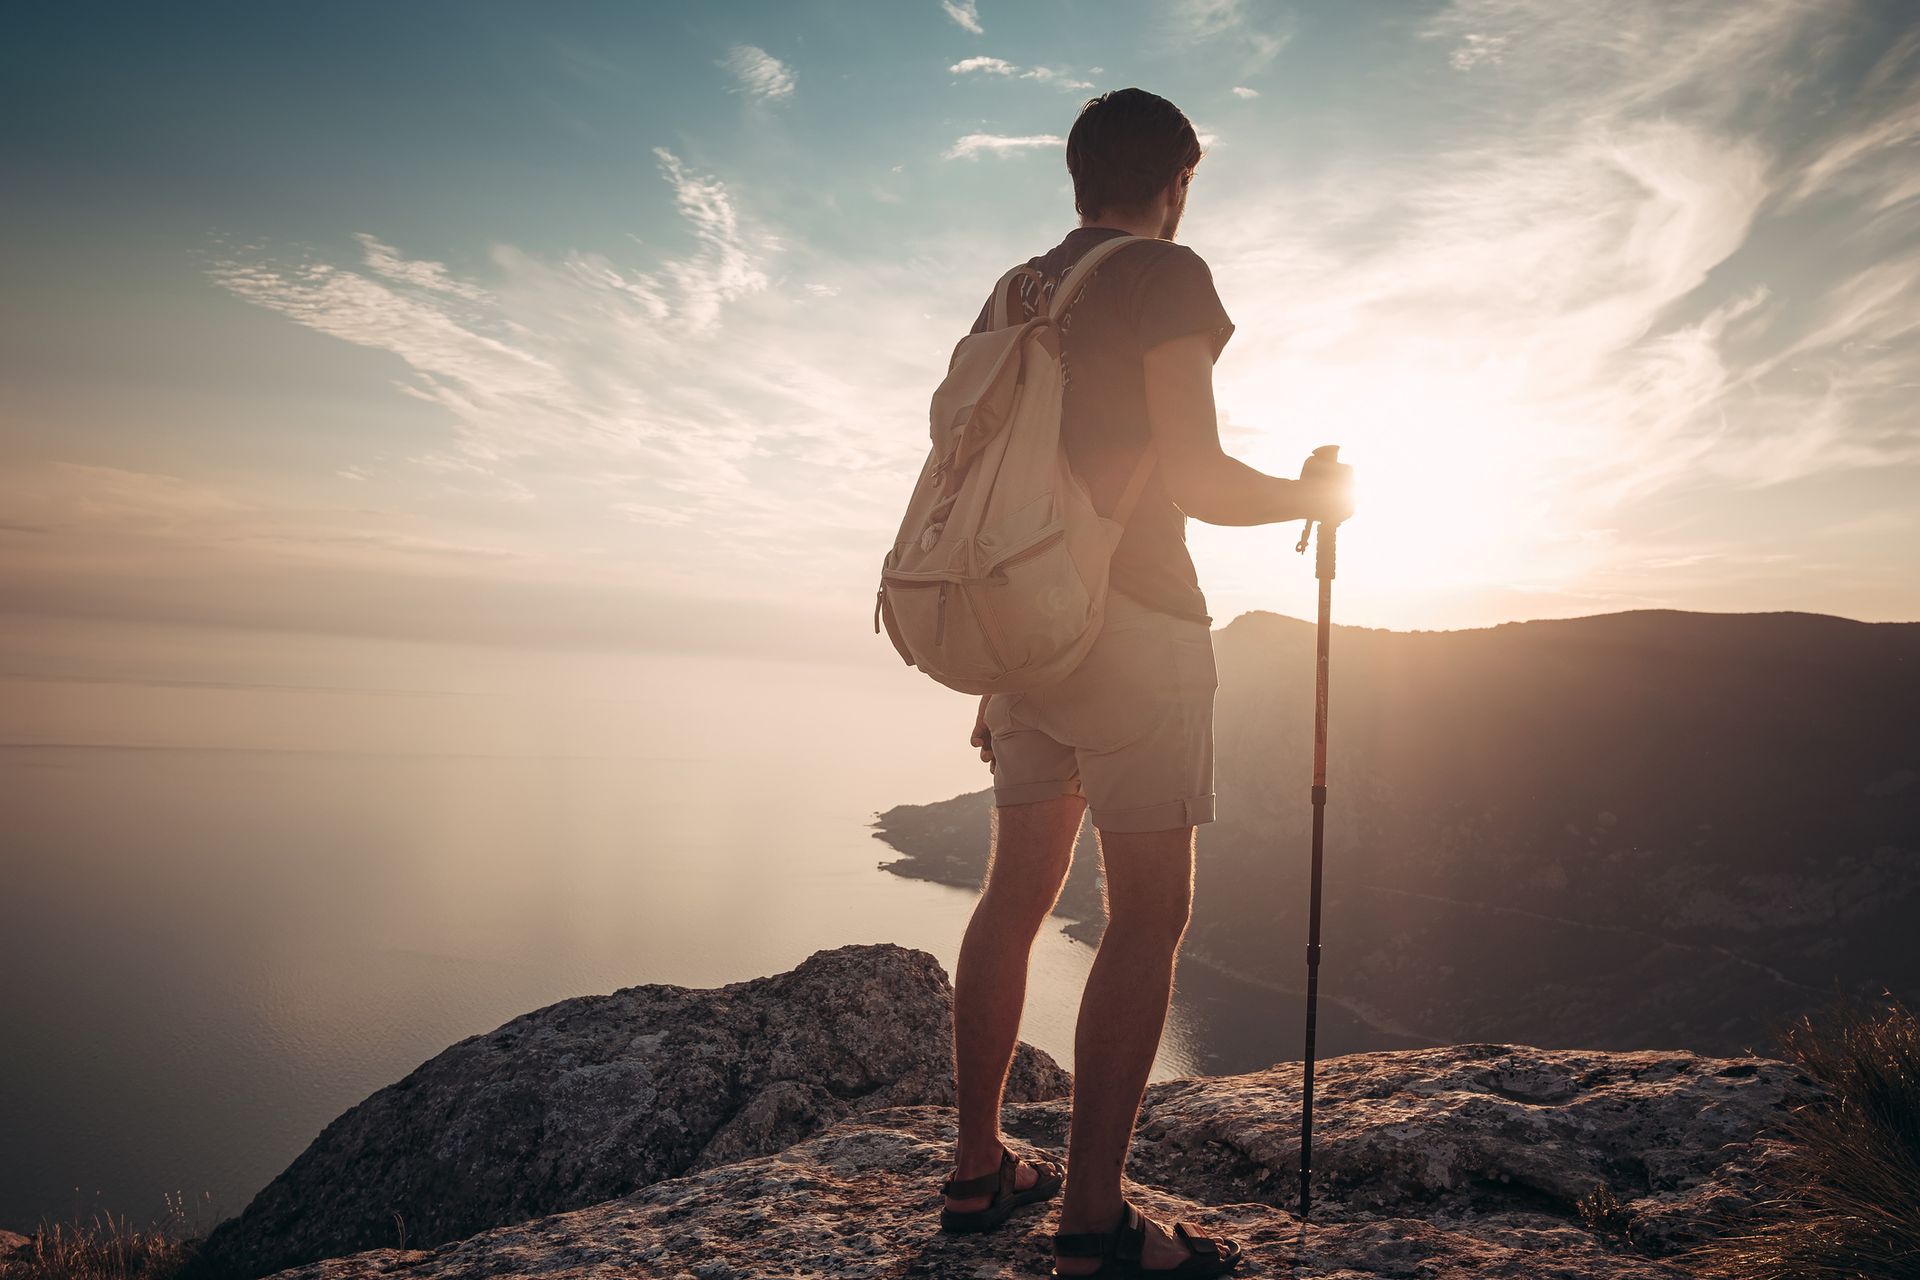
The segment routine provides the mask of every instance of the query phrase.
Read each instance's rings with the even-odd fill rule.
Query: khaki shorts
[[[1037,802],[1065,795],[1085,795],[1097,829],[1113,832],[1148,832],[1177,829],[1214,820],[1213,706],[1217,676],[1208,624],[1154,611],[1124,596],[1110,593],[1102,631],[1083,662],[1061,682],[1030,693],[992,695],[984,712],[992,740],[995,804],[1002,807]]]

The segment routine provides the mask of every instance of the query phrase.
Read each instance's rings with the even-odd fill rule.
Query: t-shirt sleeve
[[[1170,245],[1142,267],[1135,282],[1131,310],[1138,349],[1142,353],[1166,341],[1201,332],[1210,335],[1213,356],[1216,360],[1235,329],[1216,291],[1210,269],[1200,256],[1184,246]]]
[[[969,334],[978,334],[986,332],[989,328],[994,298],[990,297],[983,306],[971,329]]]

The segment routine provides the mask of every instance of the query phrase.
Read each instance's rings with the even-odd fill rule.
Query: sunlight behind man
[[[1234,381],[1222,397],[1230,421],[1259,425],[1240,438],[1253,465],[1280,468],[1307,438],[1338,436],[1361,476],[1370,518],[1343,531],[1343,561],[1368,588],[1384,591],[1559,586],[1564,582],[1542,574],[1541,546],[1567,541],[1555,522],[1564,509],[1557,499],[1552,436],[1507,394],[1504,371],[1447,372],[1412,369],[1384,361],[1377,366],[1314,371],[1293,367]],[[1265,539],[1257,546],[1234,546],[1236,577],[1269,575],[1273,543]]]

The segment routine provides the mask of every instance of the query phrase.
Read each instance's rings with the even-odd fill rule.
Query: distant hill
[[[1647,611],[1442,633],[1336,628],[1333,643],[1323,992],[1396,1032],[1442,1042],[1516,1040],[1551,1047],[1675,1047],[1727,1053],[1765,1045],[1783,1020],[1841,995],[1920,992],[1920,628],[1801,614],[1719,615]],[[1203,829],[1191,956],[1286,987],[1302,983],[1314,637],[1310,623],[1250,613],[1217,633],[1219,821]],[[986,794],[882,814],[879,835],[908,856],[895,871],[966,884],[977,883],[984,860]],[[1099,909],[1091,857],[1081,857],[1061,910],[1098,925]]]

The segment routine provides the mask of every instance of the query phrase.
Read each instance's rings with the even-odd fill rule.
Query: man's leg
[[[965,934],[955,975],[954,1046],[959,1132],[955,1177],[963,1179],[994,1171],[1001,1160],[1000,1111],[1005,1080],[1017,1042],[1033,943],[1065,880],[1086,802],[1080,795],[994,808],[989,862],[984,888]],[[985,1207],[987,1196],[947,1201],[948,1207],[961,1210]],[[1031,1168],[1020,1170],[1019,1186],[1030,1186],[1037,1176]]]
[[[1194,827],[1147,833],[1099,833],[1106,885],[1107,925],[1083,995],[1075,1037],[1074,1084],[1067,1181],[1058,1231],[1065,1233],[1106,1231],[1115,1227],[1122,1209],[1122,1176],[1141,1099],[1162,1034],[1170,1002],[1176,955],[1189,918],[1194,866]],[[1149,1229],[1144,1265],[1176,1266],[1188,1251],[1156,1229]],[[1060,1259],[1061,1275],[1094,1270],[1098,1259]]]

